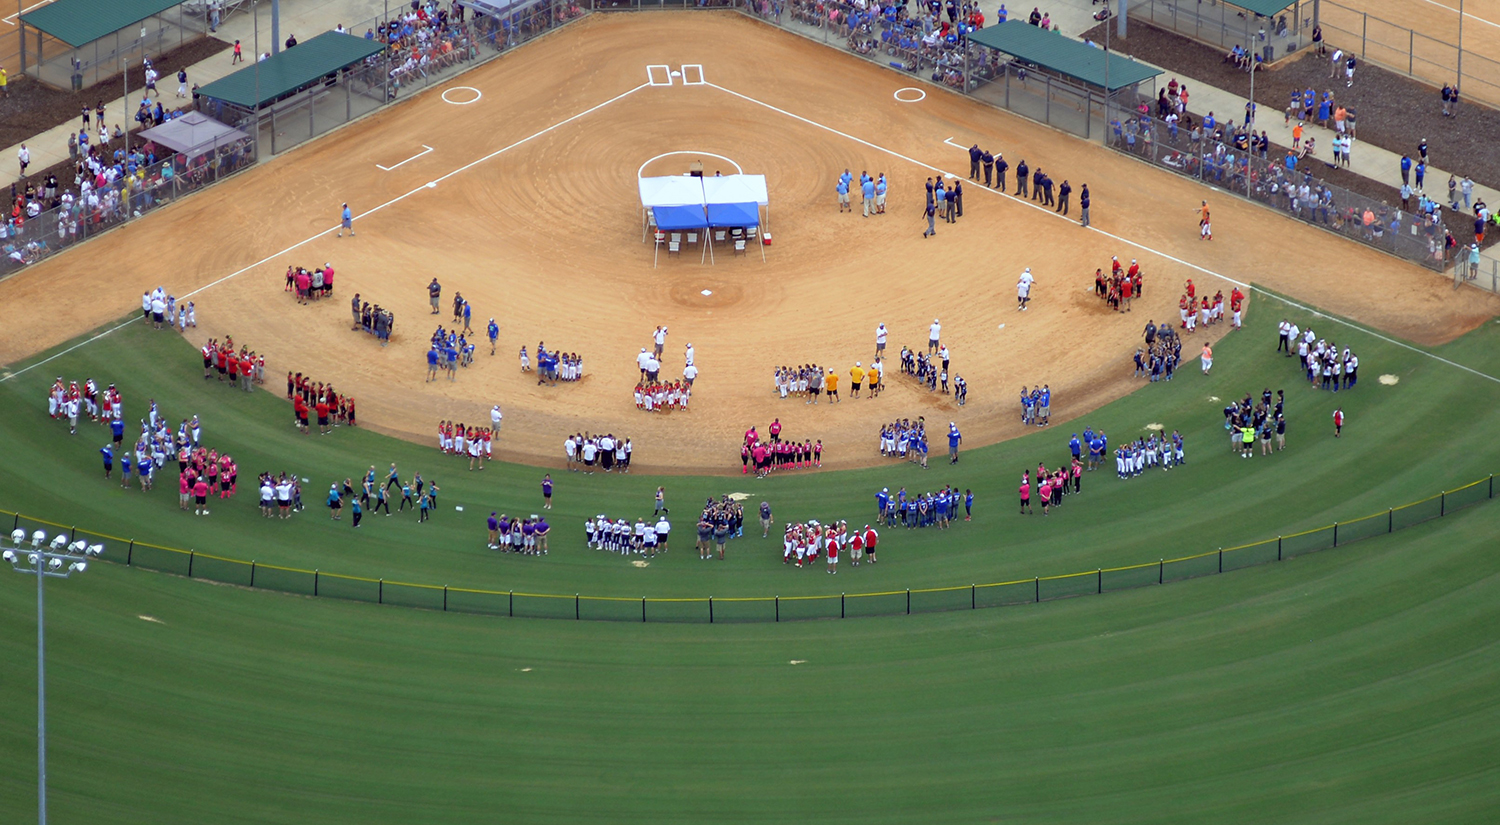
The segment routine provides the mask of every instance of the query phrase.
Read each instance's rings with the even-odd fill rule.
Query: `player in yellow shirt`
[[[825,382],[825,389],[830,402],[836,402],[841,401],[838,392],[838,375],[834,369],[829,369]]]
[[[850,370],[851,384],[851,397],[858,398],[865,375],[865,371],[862,367],[861,362],[856,362],[856,365]]]

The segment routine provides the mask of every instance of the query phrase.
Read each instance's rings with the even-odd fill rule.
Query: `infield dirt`
[[[1496,314],[1500,301],[1394,259],[1049,129],[928,86],[919,103],[894,100],[913,80],[735,14],[658,12],[591,16],[457,79],[483,95],[469,106],[448,103],[437,89],[335,133],[0,283],[9,321],[0,332],[0,360],[13,363],[118,318],[158,283],[179,296],[239,273],[194,296],[199,322],[190,343],[227,335],[267,356],[268,388],[279,393],[286,371],[301,371],[357,397],[362,424],[431,444],[439,418],[485,425],[494,402],[506,412],[496,457],[557,466],[566,433],[608,431],[634,440],[636,465],[655,471],[725,471],[737,466],[741,433],[780,417],[787,438],[824,440],[826,467],[879,463],[875,433],[885,420],[924,415],[939,433],[956,420],[969,447],[1019,435],[1017,392],[1022,385],[1050,384],[1055,426],[1136,389],[1130,359],[1147,319],[1174,320],[1183,280],[1192,277],[1201,295],[1231,286],[1188,262],[1426,345],[1448,341]],[[642,231],[636,176],[643,163],[665,152],[702,152],[707,172],[734,170],[713,152],[767,177],[774,246],[737,256],[720,247],[716,265],[700,264],[696,247],[654,263]],[[962,147],[977,143],[1073,184],[1071,219],[967,185],[964,218],[923,239],[922,183],[938,169],[967,177],[967,156]],[[700,370],[689,413],[647,414],[634,409],[635,356],[659,323],[669,325],[663,374],[676,377],[690,341]],[[455,382],[424,383],[426,342],[437,323],[448,324],[455,290],[471,301],[477,339],[492,315],[502,328],[495,357],[485,342]],[[923,347],[934,317],[971,392],[966,407],[899,374],[901,345]],[[846,400],[836,405],[780,401],[771,390],[774,367],[807,363],[836,368]],[[1129,313],[1111,313],[1092,293],[1092,271],[1114,256],[1141,260],[1146,294]],[[833,183],[845,167],[891,178],[890,213],[870,218],[837,212]],[[516,352],[538,344],[583,355],[585,379],[548,387],[519,372]],[[871,361],[876,324],[888,325],[887,391],[877,400],[848,398],[848,369]],[[334,298],[302,307],[283,288],[285,269],[326,263],[337,270]],[[397,334],[388,348],[350,329],[349,300],[355,293],[396,312]],[[644,87],[647,64],[696,64],[711,86]],[[1030,311],[1016,311],[1015,279],[1026,266],[1037,276]],[[674,155],[646,165],[646,174],[683,174],[694,156]],[[356,211],[356,238],[336,238],[331,230],[345,200]],[[1197,208],[1205,197],[1214,211],[1214,241],[1198,240]],[[1091,188],[1093,231],[1077,226],[1077,189]],[[425,286],[435,276],[444,285],[440,315],[430,314]],[[1204,331],[1185,341],[1184,357],[1196,357]],[[1277,312],[1276,301],[1258,297],[1257,310]],[[1198,377],[1189,363],[1177,380]]]

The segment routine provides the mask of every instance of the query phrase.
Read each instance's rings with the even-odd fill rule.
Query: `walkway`
[[[282,41],[294,33],[302,41],[342,24],[352,31],[354,26],[363,24],[366,29],[386,6],[377,0],[282,0],[280,6],[280,32]],[[78,130],[78,120],[69,121],[26,140],[33,170],[45,169],[69,159],[67,138]],[[247,11],[224,19],[215,36],[230,43],[239,38],[247,61],[254,61],[255,28],[256,19]],[[225,52],[187,67],[189,84],[206,85],[239,69],[242,65],[231,65],[231,52]],[[110,124],[134,124],[135,108],[139,106],[143,89],[131,89],[131,98],[116,98],[105,103]],[[177,89],[176,66],[158,66],[162,75],[158,85],[164,105],[170,107],[184,104],[175,96]],[[270,1],[264,0],[266,8],[259,11],[259,40],[262,53],[271,50]],[[20,143],[0,153],[14,171]],[[269,153],[264,153],[261,158],[269,160]],[[354,33],[363,35],[363,27]]]

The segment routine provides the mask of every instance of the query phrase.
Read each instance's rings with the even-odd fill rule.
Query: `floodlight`
[[[12,550],[6,550],[0,555],[4,561],[12,563],[16,562],[16,553]]]
[[[86,542],[82,540],[78,540],[69,545],[69,552],[77,554],[84,552],[87,546]]]
[[[57,558],[51,558],[48,562],[48,567],[53,570],[57,570],[61,568],[63,564],[62,560]]]
[[[11,536],[12,543],[19,545],[25,538],[27,532],[23,529],[17,528],[12,531]]]
[[[87,555],[96,556],[100,555],[105,550],[104,545],[100,544],[95,544],[87,547],[86,552]]]
[[[51,548],[56,551],[62,550],[68,543],[68,537],[65,535],[59,534],[51,540]]]
[[[40,545],[46,538],[45,532],[41,530],[37,530],[32,535],[32,544],[34,547]]]
[[[69,565],[69,571],[82,572],[86,570],[87,566],[86,562],[78,561],[80,562],[74,562]]]
[[[28,554],[28,563],[34,566],[38,564],[39,560],[39,556],[35,553],[30,553],[32,554]]]

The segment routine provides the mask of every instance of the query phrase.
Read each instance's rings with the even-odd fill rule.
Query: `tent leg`
[[[763,263],[767,262],[764,250],[765,245],[763,237],[759,237],[757,244],[760,248],[762,255]],[[762,236],[765,230],[765,227],[762,227]]]

